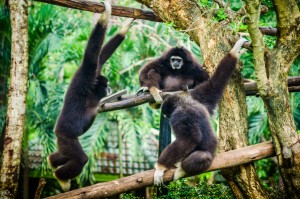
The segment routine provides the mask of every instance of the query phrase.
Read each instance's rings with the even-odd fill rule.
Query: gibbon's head
[[[184,70],[189,69],[184,67],[186,66],[193,62],[193,58],[192,55],[186,48],[182,47],[175,47],[173,48],[172,48],[168,51],[166,53],[164,57],[165,64],[170,67],[174,70]]]
[[[168,118],[170,118],[171,114],[175,111],[176,108],[182,104],[183,98],[181,96],[177,95],[167,95],[164,100],[161,107],[161,111],[164,116]]]

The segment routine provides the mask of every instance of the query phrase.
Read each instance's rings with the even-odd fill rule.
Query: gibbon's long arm
[[[118,33],[111,39],[105,44],[100,53],[99,59],[98,62],[98,68],[100,72],[102,68],[102,67],[115,51],[117,49],[124,39],[126,34],[131,26],[134,20],[134,19],[132,20],[128,20]]]
[[[163,100],[159,93],[163,91],[160,90],[160,83],[162,78],[160,74],[154,69],[156,67],[153,67],[157,64],[156,61],[155,62],[151,62],[148,64],[143,69],[140,73],[139,80],[143,90],[149,90],[150,93],[154,98],[157,103],[161,104]],[[147,67],[148,66],[150,67]]]
[[[248,40],[241,38],[236,43],[229,53],[220,61],[215,72],[211,78],[207,81],[195,87],[195,89],[191,91],[191,95],[193,98],[201,103],[205,104],[210,114],[212,114],[219,101],[223,94],[223,92],[234,71],[236,67],[237,61],[242,53],[245,51],[241,50],[242,45]],[[205,98],[202,97],[205,96]]]
[[[82,66],[86,66],[88,67],[83,67],[85,71],[89,72],[94,75],[97,68],[98,57],[104,40],[108,22],[111,15],[111,5],[105,2],[104,1],[104,5],[106,9],[106,11],[100,16],[99,20],[94,28],[88,41],[88,42],[84,55],[83,59]]]

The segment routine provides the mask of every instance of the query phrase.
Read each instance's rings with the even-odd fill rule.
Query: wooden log
[[[154,102],[154,101],[153,97],[149,94],[148,93],[144,93],[139,95],[134,95],[123,98],[123,100],[115,102],[103,104],[102,105],[98,107],[98,112],[106,112],[115,110],[119,110],[133,107],[146,103],[150,102]],[[295,92],[300,91],[300,76],[296,76],[294,77],[289,77],[288,80],[289,92]],[[248,83],[244,83],[246,95],[248,96],[259,95],[258,93],[257,86],[256,82],[252,82]],[[177,93],[183,93],[186,91],[177,91],[175,92],[165,92],[161,93],[162,97],[169,94],[171,95]]]
[[[104,198],[109,197],[129,191],[153,185],[153,178],[154,170],[150,170],[133,175],[109,182],[101,183],[75,190],[53,196],[47,199],[61,199],[70,198],[74,199],[85,198]],[[211,171],[216,170],[223,169],[248,163],[258,160],[274,156],[275,153],[272,142],[265,142],[262,143],[234,150],[217,154],[211,166],[207,171]],[[167,171],[164,176],[164,182],[172,181],[174,169]]]
[[[263,33],[261,34],[272,36],[277,36],[277,29],[276,28],[268,27],[259,27],[259,30]]]
[[[87,0],[34,0],[37,1],[52,4],[69,8],[77,9],[97,13],[102,13],[104,10],[104,5],[101,3],[91,1]],[[112,8],[112,15],[122,17],[126,17],[130,18],[141,19],[158,22],[162,22],[162,19],[152,11],[141,9],[124,7],[122,6],[117,6],[113,5]],[[277,30],[276,28],[266,27],[259,27],[262,33],[267,35],[276,36],[277,34]]]
[[[293,76],[295,77],[290,77],[288,78],[288,82],[289,92],[293,92],[300,91],[299,87],[300,85],[300,76]],[[245,91],[248,96],[250,95],[254,95],[258,94],[258,92],[257,83],[255,82],[250,82],[248,83],[244,83],[245,89]]]
[[[35,0],[37,1],[52,4],[69,8],[77,9],[97,13],[102,13],[105,9],[103,3],[101,3],[85,0]],[[116,16],[125,17],[131,18],[148,20],[152,21],[161,22],[162,20],[152,11],[134,8],[130,8],[126,7],[112,5],[112,15]]]
[[[142,94],[133,95],[126,97],[120,98],[123,100],[119,101],[110,103],[102,104],[101,103],[98,107],[98,112],[106,112],[115,110],[119,110],[133,107],[146,103],[151,102],[155,102],[154,98],[148,93],[140,93]],[[163,98],[167,95],[171,95],[179,93],[184,93],[188,91],[176,91],[174,92],[165,92],[161,93],[161,95]]]

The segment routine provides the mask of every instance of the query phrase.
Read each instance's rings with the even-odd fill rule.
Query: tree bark
[[[36,1],[57,5],[70,8],[88,11],[98,13],[102,13],[104,10],[104,6],[102,3],[98,3],[93,1],[85,0],[34,0]],[[131,18],[148,20],[152,21],[161,22],[163,21],[152,11],[134,8],[131,8],[119,6],[112,6],[112,15],[122,17],[127,17]],[[272,36],[276,36],[277,34],[277,29],[269,27],[260,27],[261,32],[264,34]]]
[[[197,1],[193,0],[175,0],[171,1],[155,0],[138,0],[152,9],[163,21],[172,22],[182,30],[186,30],[193,40],[199,44],[204,58],[204,65],[207,71],[212,75],[218,63],[226,53],[228,53],[238,36],[233,34],[232,31],[227,28],[230,24],[230,20],[225,20],[221,22],[213,22],[211,13],[205,8],[198,6]],[[219,151],[226,151],[246,146],[248,145],[247,133],[248,129],[247,120],[247,110],[245,97],[240,70],[239,66],[234,74],[232,79],[226,89],[223,99],[220,104],[220,123],[219,146]],[[224,170],[224,176],[228,181],[234,193],[237,198],[269,198],[269,196],[261,184],[258,178],[253,164],[247,164],[228,170]],[[230,19],[236,19],[234,13],[226,13]]]
[[[61,6],[88,11],[89,11],[97,13],[102,13],[105,9],[103,3],[93,2],[95,1],[83,0],[35,0],[38,1],[48,3]],[[117,16],[124,17],[128,17],[138,19],[142,19],[154,21],[161,22],[161,20],[154,12],[146,10],[133,8],[129,8],[120,6],[112,6],[112,15]]]
[[[27,22],[28,18],[27,5],[27,0],[10,0],[9,3],[11,22],[12,34],[10,80],[8,99],[8,104],[6,122],[5,132],[4,149],[2,157],[0,185],[0,198],[15,198],[17,193],[21,155],[21,147],[24,128],[25,120],[26,103],[28,66],[28,29]]]
[[[249,20],[248,28],[252,42],[253,48],[255,70],[259,92],[265,104],[268,116],[269,124],[275,146],[280,172],[289,198],[299,198],[300,192],[300,144],[295,125],[289,101],[289,97],[288,88],[286,82],[289,70],[293,62],[300,53],[300,15],[299,8],[295,0],[273,0],[276,12],[279,32],[276,46],[272,50],[266,49],[261,32],[258,28],[259,23],[260,1],[256,0],[254,1],[246,0],[246,9],[248,14]]]
[[[124,109],[134,107],[145,103],[154,102],[154,98],[148,93],[138,94],[140,95],[134,95],[124,96],[122,95],[126,93],[125,90],[122,90],[101,100],[98,106],[98,112],[105,112]],[[289,87],[288,88],[289,92],[295,92],[300,91],[300,76],[295,76],[297,77],[292,77],[288,79],[288,83]],[[254,95],[258,95],[257,83],[255,82],[250,82],[248,83],[244,83],[244,89],[246,93],[247,96]],[[178,93],[182,93],[186,91],[177,91],[175,92],[162,92],[161,95],[163,97],[166,95],[170,95]],[[118,100],[116,101],[113,100]]]
[[[129,191],[134,190],[153,185],[153,180],[154,170],[151,170],[140,173],[116,180],[110,182],[100,183],[72,191],[50,197],[47,199],[70,198],[74,199],[77,198],[105,198]],[[275,155],[273,145],[271,142],[264,142],[256,145],[248,146],[243,148],[217,154],[210,167],[207,171],[211,171],[226,168],[232,167],[237,165],[246,164],[261,159],[271,157]],[[175,169],[167,170],[164,176],[164,182],[172,181]]]

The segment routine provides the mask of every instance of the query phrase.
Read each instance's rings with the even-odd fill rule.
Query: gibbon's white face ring
[[[183,64],[183,59],[179,56],[171,56],[170,60],[170,64],[172,68],[172,69],[177,70],[181,69],[181,68]]]

